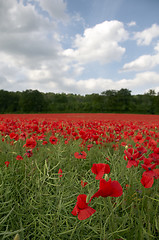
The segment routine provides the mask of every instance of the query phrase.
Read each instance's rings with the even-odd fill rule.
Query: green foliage
[[[8,167],[1,164],[0,171],[0,238],[10,240],[14,238],[16,234],[23,240],[36,239],[57,239],[61,240],[66,239],[87,239],[91,240],[100,239],[127,239],[131,240],[138,239],[144,240],[157,239],[159,228],[159,214],[158,186],[157,180],[151,189],[146,189],[140,184],[141,172],[136,168],[126,169],[126,163],[123,157],[123,146],[117,151],[113,151],[110,145],[106,148],[101,146],[95,145],[88,152],[86,148],[87,155],[87,159],[76,159],[73,155],[75,151],[80,151],[80,141],[71,141],[66,145],[61,137],[59,144],[55,145],[48,144],[44,146],[39,141],[37,147],[41,150],[33,149],[33,157],[17,161],[15,158],[19,153],[24,155],[23,140],[20,140],[13,145],[0,141],[0,155],[1,163],[9,159],[10,163]],[[91,207],[96,208],[96,213],[88,219],[81,221],[71,214],[79,194],[88,194],[90,196],[95,193],[99,186],[99,181],[94,180],[94,175],[90,170],[93,163],[102,163],[109,163],[111,169],[109,176],[113,180],[119,181],[123,188],[124,192],[122,196],[118,198],[105,198],[94,199],[91,203]],[[89,183],[83,189],[80,184],[81,178]],[[63,176],[59,179],[58,172],[59,167],[63,170]],[[125,185],[130,184],[130,188],[126,190]],[[104,157],[109,157],[109,162]]]
[[[83,96],[75,94],[57,93],[43,93],[36,90],[28,90],[21,92],[11,92],[0,90],[0,113],[81,113],[79,112],[88,113],[128,113],[151,114],[159,114],[159,94],[156,94],[154,90],[150,89],[148,93],[136,95],[131,95],[131,91],[123,88],[118,91],[116,90],[108,90],[104,91],[100,94],[94,93],[87,95]]]

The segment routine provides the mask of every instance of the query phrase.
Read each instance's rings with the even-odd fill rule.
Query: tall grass
[[[133,167],[129,169],[126,168],[126,162],[124,159],[124,147],[120,146],[118,150],[113,150],[111,144],[105,146],[94,145],[88,152],[87,148],[83,148],[87,153],[86,159],[76,159],[73,154],[77,151],[81,152],[80,140],[75,141],[71,140],[66,145],[62,137],[57,145],[48,144],[44,145],[39,141],[35,149],[33,149],[33,156],[29,159],[26,155],[23,160],[16,160],[16,156],[20,154],[24,155],[25,151],[23,147],[24,141],[20,139],[12,145],[6,143],[9,135],[3,143],[0,139],[0,235],[0,239],[13,239],[17,233],[21,239],[32,240],[49,240],[53,239],[62,240],[66,239],[81,240],[92,240],[96,239],[105,240],[121,239],[128,240],[145,240],[158,239],[159,231],[159,203],[158,182],[155,181],[153,187],[149,189],[144,188],[140,182],[142,169]],[[87,194],[88,199],[99,189],[99,183],[91,171],[92,163],[108,163],[112,171],[105,177],[119,181],[123,189],[123,196],[116,198],[109,197],[105,198],[100,197],[92,200],[90,204],[92,208],[96,209],[96,213],[86,220],[80,221],[74,216],[71,213],[76,203],[78,194]],[[81,185],[81,180],[89,182],[84,188]],[[58,172],[59,168],[63,169],[62,177],[59,177]],[[8,168],[4,164],[5,160],[10,162]],[[108,157],[109,161],[105,159]]]

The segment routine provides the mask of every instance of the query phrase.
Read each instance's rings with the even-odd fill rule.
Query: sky
[[[69,93],[85,95],[85,94],[100,93],[107,90],[119,90],[124,87],[130,90],[132,95],[143,94],[152,88],[157,94],[159,90],[159,0],[50,0],[0,0],[0,89],[11,91],[24,91],[27,89],[37,90],[42,92]]]

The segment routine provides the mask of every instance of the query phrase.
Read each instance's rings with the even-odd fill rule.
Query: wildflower
[[[107,196],[114,197],[118,197],[122,195],[123,194],[123,190],[121,186],[118,181],[113,181],[110,179],[107,181],[103,179],[100,179],[100,181],[99,190],[91,197],[90,201],[93,200],[91,199],[96,197],[98,198],[99,196],[104,197],[109,197]]]
[[[146,188],[151,188],[154,182],[154,178],[148,175],[142,175],[141,182],[142,185]]]
[[[35,148],[36,144],[36,142],[33,138],[32,136],[31,138],[26,140],[26,144],[23,145],[23,147],[31,148],[31,149]]]
[[[90,150],[93,146],[93,144],[88,144],[87,146],[87,150],[90,151]]]
[[[82,153],[75,152],[74,154],[75,158],[80,159],[86,159],[87,153],[84,151],[80,152]]]
[[[17,155],[16,160],[23,160],[23,157],[21,155]]]
[[[55,136],[51,136],[49,139],[50,143],[54,145],[56,145],[58,141],[58,140]]]
[[[5,161],[5,165],[8,167],[10,162],[9,161]]]
[[[19,135],[14,133],[13,131],[12,133],[10,133],[9,137],[10,135],[10,139],[15,139],[13,140],[18,141],[19,137]]]
[[[27,150],[25,154],[23,155],[25,155],[29,158],[33,155],[32,150],[32,149],[28,150]]]
[[[125,148],[124,152],[125,154],[124,158],[127,162],[128,159],[127,167],[126,165],[127,168],[131,168],[132,166],[137,167],[139,163],[139,160],[136,159],[139,157],[139,153],[136,149],[130,148],[127,150]]]
[[[97,211],[96,210],[88,206],[89,203],[86,203],[86,201],[87,195],[83,194],[79,194],[81,195],[78,195],[76,204],[72,212],[71,212],[74,216],[78,215],[78,219],[80,220],[84,220],[88,218],[93,214]]]
[[[44,142],[41,144],[45,145],[49,142],[45,141],[42,141]]]
[[[92,168],[91,169],[92,173],[96,174],[96,175],[95,179],[98,180],[100,180],[103,176],[104,174],[108,174],[110,172],[110,168],[108,164],[100,163],[98,164],[93,164]]]
[[[83,180],[81,180],[81,186],[84,188],[88,183],[87,182],[83,182]]]
[[[145,164],[141,164],[142,168],[143,168],[147,171],[143,172],[143,175],[146,175],[151,177],[155,177],[156,175],[156,174],[153,169],[156,167],[156,164],[151,164],[147,165]]]
[[[62,171],[63,173],[62,169],[59,169],[58,173],[60,178],[61,176],[62,178]]]

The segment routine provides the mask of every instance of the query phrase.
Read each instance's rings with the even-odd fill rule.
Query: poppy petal
[[[80,212],[78,214],[78,219],[80,220],[84,220],[88,218],[93,214],[97,211],[96,210],[88,206],[87,208],[80,210]]]
[[[153,177],[151,177],[147,175],[143,175],[141,179],[141,181],[142,185],[146,188],[151,188],[154,182],[154,181]]]

